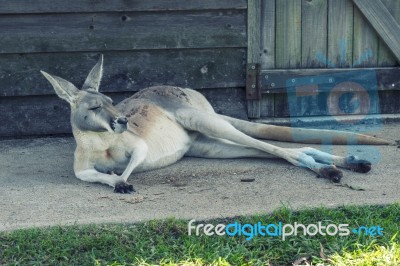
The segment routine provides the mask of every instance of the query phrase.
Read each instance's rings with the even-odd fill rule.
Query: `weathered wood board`
[[[332,68],[346,68],[351,67],[352,63],[353,47],[353,3],[349,0],[336,0],[334,1],[328,1],[328,36],[327,67]]]
[[[375,31],[390,49],[399,63],[400,61],[400,26],[395,17],[393,17],[391,13],[385,5],[381,0],[353,0],[353,1]]]
[[[379,66],[394,66],[398,65],[397,61],[396,61],[395,57],[388,47],[382,39],[379,39],[379,41],[378,62]],[[386,0],[381,0],[395,20],[400,23],[400,1]]]
[[[220,47],[246,47],[246,15],[244,11],[233,11],[182,12],[144,13],[119,12],[99,13],[36,14],[18,15],[0,15],[0,26],[2,37],[0,41],[0,53],[37,53],[60,52],[94,51],[152,49],[205,48]]]
[[[194,10],[246,9],[247,5],[246,0],[221,0],[217,1],[213,0],[204,0],[200,1],[194,0],[187,0],[183,1],[169,0],[134,1],[118,0],[109,1],[101,0],[70,0],[65,2],[49,0],[16,0],[8,1],[2,0],[0,7],[0,14],[49,13],[58,13],[95,12],[111,12],[118,11],[122,12],[141,11],[171,11]]]
[[[329,110],[328,105],[329,93],[322,93],[305,97],[299,97],[296,99],[292,98],[285,93],[280,95],[282,100],[278,102],[275,108],[275,112],[279,115],[276,117],[295,117],[318,116],[335,116],[346,115],[369,114],[393,114],[400,113],[400,105],[397,104],[400,100],[400,93],[397,91],[378,91],[376,97],[371,98],[370,107],[366,108],[367,112],[360,112],[361,109],[355,109],[353,103],[358,102],[363,102],[362,98],[356,95],[350,93],[342,95],[338,104],[340,108],[340,112],[333,112]]]
[[[101,88],[103,92],[136,91],[148,86],[164,84],[195,88],[196,89],[205,88],[244,87],[244,82],[246,53],[245,49],[225,48],[227,49],[165,50],[120,52],[80,53],[11,54],[0,56],[0,77],[1,83],[0,96],[52,95],[54,92],[51,86],[39,71],[43,70],[47,72],[64,78],[70,81],[78,87],[82,85],[87,75],[98,59],[100,53],[104,53],[104,76]]]
[[[307,0],[302,0],[302,22],[301,26],[302,28],[301,32],[302,36],[301,52],[302,56],[301,64],[302,68],[326,68],[327,52],[327,30],[328,32],[327,22],[328,0],[315,0],[311,1]]]

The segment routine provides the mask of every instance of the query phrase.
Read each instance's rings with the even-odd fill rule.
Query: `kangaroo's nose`
[[[117,119],[117,123],[125,125],[128,123],[128,119],[125,117],[121,117]]]

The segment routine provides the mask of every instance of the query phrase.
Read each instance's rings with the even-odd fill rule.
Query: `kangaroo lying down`
[[[295,142],[294,135],[298,138],[307,137],[303,143],[319,143],[322,139],[331,138],[334,144],[347,144],[348,139],[356,140],[357,144],[386,145],[387,141],[369,136],[347,132],[311,129],[290,128],[249,122],[217,114],[203,95],[191,89],[168,86],[157,86],[144,89],[114,106],[111,98],[99,93],[99,87],[103,72],[103,56],[90,72],[81,90],[66,80],[40,71],[52,85],[58,96],[68,102],[71,107],[71,123],[74,137],[77,145],[74,156],[74,171],[76,176],[83,181],[104,183],[114,188],[115,193],[129,193],[135,190],[127,181],[131,173],[159,168],[173,164],[185,156],[208,158],[232,158],[255,157],[263,158],[280,157],[297,166],[307,168],[334,182],[339,182],[343,174],[337,167],[365,173],[371,170],[371,163],[353,156],[343,157],[333,155],[308,147],[292,149],[275,146],[257,139],[262,139]]]

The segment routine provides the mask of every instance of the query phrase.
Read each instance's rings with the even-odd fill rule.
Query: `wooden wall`
[[[378,36],[376,32],[354,4],[352,0],[261,0],[261,46],[259,60],[263,69],[298,69],[321,68],[357,68],[398,66],[394,57],[385,44]],[[284,117],[290,115],[287,93],[277,93],[275,94],[263,94],[263,98],[260,104],[260,117]],[[321,93],[312,97],[298,99],[301,110],[297,113],[301,116],[311,116],[326,115],[327,111],[320,103],[328,98],[326,94]],[[379,91],[380,105],[376,112],[385,113],[400,113],[400,107],[400,95],[398,91],[383,90]],[[400,22],[400,0],[381,0],[395,19]]]
[[[88,72],[97,61],[100,53],[105,55],[105,73],[101,90],[114,98],[116,102],[147,86],[163,84],[188,87],[199,89],[213,102],[221,113],[245,118],[245,113],[237,110],[243,109],[246,62],[259,62],[263,70],[275,69],[347,68],[386,67],[398,66],[394,57],[387,47],[351,0],[206,0],[202,1],[188,0],[183,1],[169,0],[134,1],[116,0],[70,0],[64,3],[47,0],[4,0],[0,6],[0,137],[70,133],[69,108],[66,103],[56,97],[50,84],[40,75],[39,69],[72,81],[77,87],[81,86]],[[261,101],[248,102],[250,117],[286,117],[290,115],[287,93],[263,93]],[[298,99],[299,115],[304,116],[327,115],[326,105],[320,103],[328,98],[325,92],[317,95]],[[379,104],[376,108],[376,113],[400,113],[400,93],[392,90],[379,90]],[[400,0],[381,0],[396,20],[400,22]],[[254,27],[256,20],[260,26]]]
[[[206,89],[205,94],[211,95],[208,90],[221,90],[225,93],[237,93],[234,88],[244,87],[245,83],[246,45],[247,46],[246,24],[247,0],[198,1],[190,0],[181,1],[169,0],[135,1],[117,0],[113,1],[71,0],[64,2],[45,0],[14,0],[1,2],[0,9],[0,111],[1,117],[0,136],[18,136],[69,133],[69,107],[55,96],[52,87],[39,73],[40,69],[73,82],[77,87],[81,86],[88,72],[97,61],[100,53],[104,54],[105,62],[105,74],[101,89],[118,101],[145,87],[160,84],[170,84],[198,89]]]

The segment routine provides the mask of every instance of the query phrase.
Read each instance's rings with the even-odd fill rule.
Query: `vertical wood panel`
[[[354,33],[353,56],[353,67],[373,67],[377,66],[378,62],[378,43],[379,39],[377,34],[370,24],[362,14],[360,10],[355,6],[354,9]],[[370,101],[370,113],[378,113],[379,109],[378,102],[376,101]],[[362,95],[356,93],[353,96],[353,101],[358,101],[361,103],[368,100],[363,98]]]
[[[261,11],[260,13],[261,5],[261,0],[248,0],[248,14],[247,12],[248,20],[248,40],[247,59],[247,63],[260,63],[261,41],[261,33],[260,29],[261,21]],[[248,100],[247,102],[248,114],[249,118],[260,118],[260,100]]]
[[[352,63],[353,43],[353,5],[351,0],[329,0],[328,13],[328,62],[327,66],[331,68],[338,67],[338,68],[351,67]]]
[[[271,69],[275,68],[275,0],[262,0],[261,5],[261,49],[260,53],[261,67],[263,69]],[[264,117],[273,117],[274,115],[275,96],[272,94],[263,94],[260,105],[260,115]]]
[[[378,62],[378,66],[396,66],[398,65],[396,61],[395,57],[384,42],[380,38],[379,41]],[[400,1],[398,0],[381,0],[391,14],[397,21],[398,22],[400,22]]]
[[[300,68],[301,66],[301,0],[280,0],[276,2],[276,60],[275,62],[276,68],[283,68],[287,69]],[[289,116],[287,95],[285,94],[277,94],[275,97],[275,116]]]
[[[301,25],[301,64],[302,68],[326,68],[327,46],[327,0],[316,0],[310,1],[306,0],[302,0]],[[301,116],[320,115],[319,111],[325,108],[319,108],[322,93],[312,94],[307,93],[304,95],[298,93],[295,97],[292,93],[287,96],[287,102],[288,110],[284,112],[291,116]]]
[[[0,15],[0,26],[2,38],[0,38],[0,53],[37,53],[58,52],[120,50],[166,49],[235,47],[246,47],[246,16],[244,11],[230,11],[182,12],[126,12],[122,14],[118,12],[98,13],[86,13],[6,15]]]
[[[328,67],[334,68],[338,67],[342,68],[347,67],[351,67],[353,62],[353,18],[354,6],[351,0],[329,0],[328,15]],[[331,99],[350,99],[346,102],[352,101],[350,95],[344,95],[340,92],[330,92]],[[331,110],[332,113],[328,113],[327,115],[334,115],[341,112],[341,110]],[[338,103],[337,107],[339,107]]]
[[[378,34],[391,50],[395,56],[398,62],[400,62],[400,26],[385,6],[380,0],[352,0],[358,8]]]
[[[353,56],[353,67],[372,67],[377,65],[378,61],[378,37],[375,31],[365,18],[363,16],[359,9],[356,6],[354,9],[354,33]]]
[[[276,68],[301,68],[301,0],[280,0],[276,2]]]
[[[327,46],[327,9],[328,5],[327,0],[315,0],[311,1],[307,0],[302,0],[302,23],[301,27],[302,41],[302,68],[326,68]]]
[[[270,69],[275,68],[275,0],[262,0],[261,3],[261,42],[260,61],[262,69]]]

